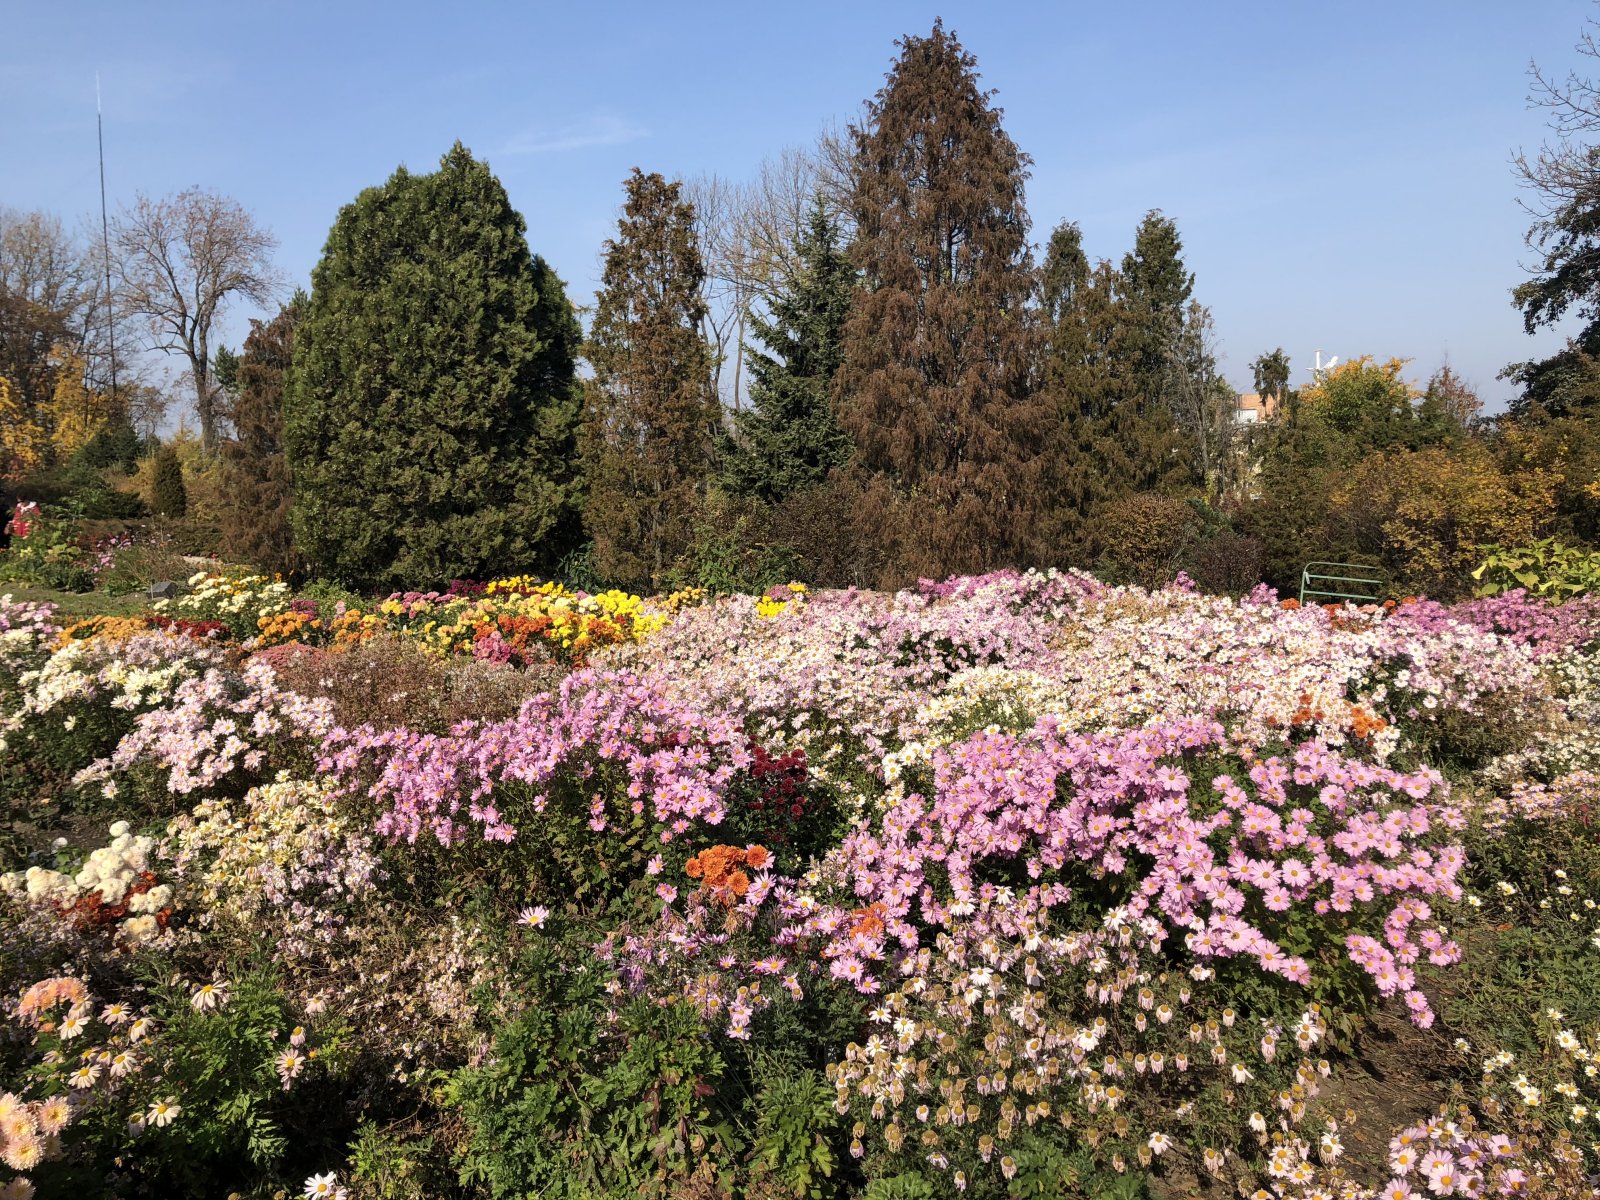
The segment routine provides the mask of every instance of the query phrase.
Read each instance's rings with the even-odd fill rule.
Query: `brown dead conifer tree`
[[[1030,161],[1004,132],[990,93],[980,91],[973,57],[937,22],[929,37],[904,37],[899,58],[854,135],[854,260],[864,278],[843,333],[845,363],[835,377],[834,401],[840,422],[857,446],[848,474],[862,492],[862,522],[882,543],[887,559],[884,582],[989,569],[1021,561],[1032,517],[1028,470],[1046,423],[1031,394],[1036,335],[1030,304],[1033,286],[1024,187]]]
[[[642,587],[657,583],[689,544],[713,452],[712,433],[721,413],[712,384],[712,355],[700,331],[704,269],[696,243],[694,209],[680,198],[680,184],[635,169],[626,184],[627,198],[616,238],[606,242],[602,288],[585,354],[594,371],[586,385],[582,440],[587,496],[583,522],[593,541],[596,570],[611,583]]]

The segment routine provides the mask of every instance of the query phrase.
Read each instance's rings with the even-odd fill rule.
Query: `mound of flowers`
[[[127,1192],[268,1188],[362,1195],[1178,1195],[1210,1188],[1262,1197],[1581,1194],[1599,1165],[1589,1128],[1600,1010],[1600,858],[1587,825],[1600,802],[1600,610],[1509,595],[1448,608],[1423,600],[1362,609],[1285,606],[1264,589],[1239,598],[1109,587],[1083,574],[1005,572],[885,593],[781,588],[759,597],[585,595],[524,578],[333,607],[260,577],[205,577],[155,613],[67,624],[47,608],[0,601],[0,767],[14,832],[0,898],[12,945],[0,968],[12,1037],[0,1045],[7,1187],[64,1190],[91,1176]],[[1433,1055],[1426,1108],[1382,1130],[1348,1100],[1361,1044],[1379,1028]],[[1499,1047],[1472,1018],[1472,989],[1500,936],[1561,959]],[[337,673],[360,657],[370,683],[340,691]],[[45,836],[87,825],[108,845]]]

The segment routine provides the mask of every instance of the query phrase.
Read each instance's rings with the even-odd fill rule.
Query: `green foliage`
[[[1280,347],[1272,351],[1261,355],[1250,364],[1257,394],[1263,397],[1272,397],[1282,401],[1286,395],[1291,372],[1291,366],[1288,354]]]
[[[850,440],[840,429],[828,400],[832,381],[842,361],[841,336],[855,284],[855,274],[840,243],[840,230],[818,199],[794,250],[800,267],[789,287],[772,301],[770,319],[755,314],[750,321],[754,336],[768,351],[749,350],[747,359],[751,372],[750,407],[736,415],[736,435],[724,458],[723,478],[730,491],[772,502],[822,482],[833,468],[843,465],[850,455]]]
[[[145,451],[144,442],[131,425],[124,422],[107,425],[99,430],[74,456],[76,462],[96,470],[117,467],[130,474],[135,470],[137,461]]]
[[[727,1171],[742,1144],[731,1123],[715,1110],[715,1093],[724,1065],[689,1004],[658,1006],[643,1000],[624,1005],[613,1024],[603,1016],[609,1005],[600,975],[591,968],[562,961],[552,951],[534,950],[523,961],[529,992],[540,999],[499,1029],[493,1050],[482,1066],[462,1070],[449,1091],[469,1129],[461,1179],[498,1198],[535,1195],[555,1200],[670,1196],[693,1180],[707,1181]]]
[[[283,444],[283,379],[292,364],[295,325],[310,302],[303,291],[298,293],[270,322],[254,321],[241,357],[232,359],[234,397],[231,414],[236,435],[222,446],[225,491],[222,521],[224,542],[229,560],[247,562],[269,571],[288,574],[300,568],[291,522],[293,488]]]
[[[299,548],[322,572],[347,584],[379,589],[527,571],[557,561],[562,548],[553,541],[575,499],[571,465],[575,408],[574,355],[580,335],[575,315],[553,270],[528,250],[524,223],[490,169],[457,143],[433,174],[414,175],[403,168],[341,210],[313,276],[313,292],[295,331],[292,364],[284,383],[284,444],[296,487],[292,523]]]
[[[833,1177],[839,1161],[828,1137],[840,1121],[835,1111],[833,1088],[814,1071],[791,1073],[770,1072],[756,1103],[757,1123],[751,1153],[752,1160],[771,1175],[796,1200],[823,1200],[837,1191]]]
[[[1552,538],[1542,538],[1525,547],[1510,549],[1497,545],[1480,546],[1484,560],[1472,573],[1472,578],[1478,581],[1477,596],[1491,596],[1518,589],[1558,602],[1571,597],[1600,591],[1600,551],[1567,546]]]
[[[798,578],[795,556],[788,546],[773,539],[766,509],[742,508],[714,495],[694,524],[694,538],[663,581],[664,588],[700,587],[714,594],[759,594],[774,586]]]
[[[384,1128],[368,1122],[358,1129],[349,1151],[351,1175],[361,1187],[361,1195],[377,1200],[434,1200],[453,1191],[453,1181],[447,1177],[448,1157],[432,1135],[407,1136],[407,1130]]]
[[[180,459],[170,446],[162,445],[155,451],[152,482],[152,507],[161,515],[170,518],[183,518],[187,512],[188,502]]]
[[[862,1194],[862,1200],[938,1200],[942,1190],[917,1171],[900,1174],[876,1177],[870,1180]]]

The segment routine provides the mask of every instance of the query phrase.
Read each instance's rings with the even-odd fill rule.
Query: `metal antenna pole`
[[[117,365],[115,343],[115,316],[112,290],[105,180],[103,134],[103,119],[99,76],[96,72],[97,134],[99,153],[99,166],[104,272],[105,279],[110,359],[110,374],[112,410],[119,415],[117,380]]]

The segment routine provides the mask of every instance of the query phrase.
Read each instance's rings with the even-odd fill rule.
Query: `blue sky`
[[[6,0],[0,25],[0,204],[86,216],[98,206],[93,78],[98,70],[106,103],[107,177],[112,202],[197,184],[234,195],[279,236],[281,267],[304,283],[340,205],[402,164],[428,170],[457,137],[492,164],[528,221],[530,244],[560,271],[577,303],[590,304],[628,168],[745,178],[768,153],[811,142],[826,123],[848,120],[881,83],[902,33],[925,33],[939,14],[975,56],[1015,141],[1035,159],[1028,199],[1039,243],[1059,219],[1080,221],[1090,255],[1120,258],[1143,211],[1158,206],[1178,221],[1201,300],[1213,309],[1230,379],[1248,386],[1250,359],[1281,344],[1302,369],[1314,353],[1411,357],[1419,379],[1447,358],[1497,408],[1509,392],[1495,377],[1501,366],[1560,344],[1558,334],[1528,339],[1508,298],[1529,257],[1509,155],[1545,136],[1541,114],[1526,110],[1529,58],[1564,72],[1591,5],[1585,0],[1417,0],[1245,3],[813,3],[799,4],[521,3],[117,4]],[[235,345],[249,311],[240,309],[227,322]]]

